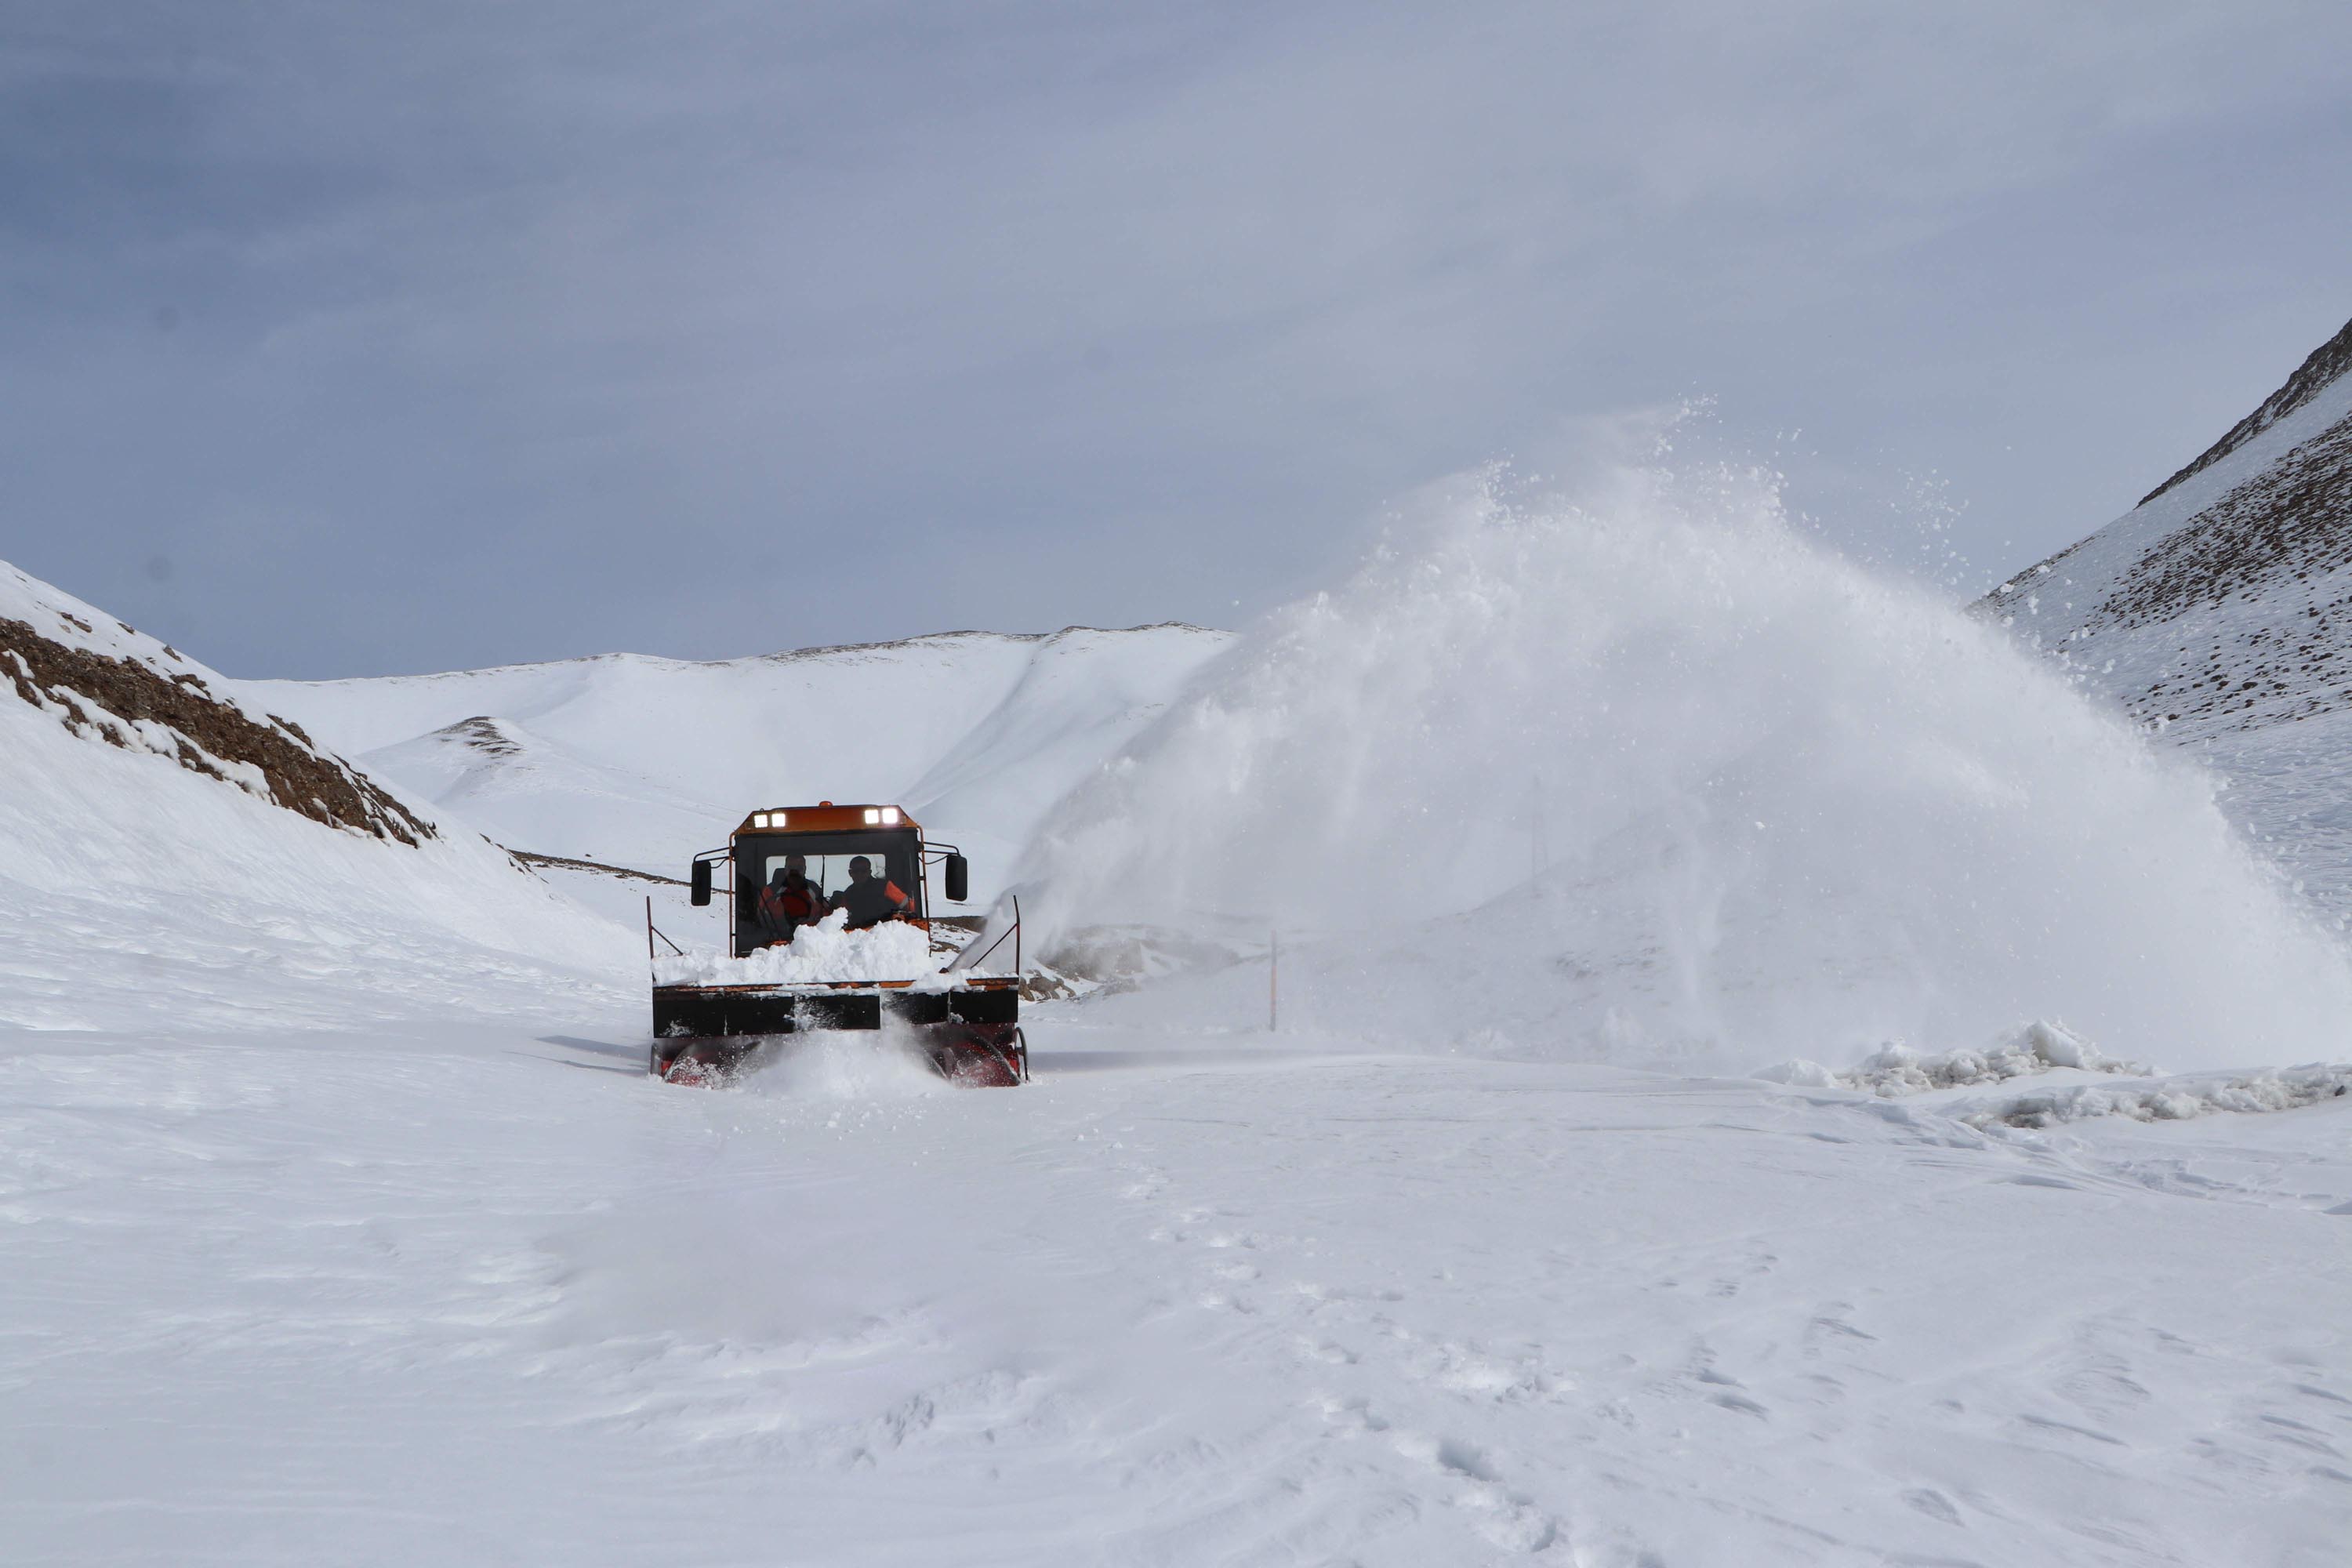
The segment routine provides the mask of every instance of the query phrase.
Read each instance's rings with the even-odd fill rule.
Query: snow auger
[[[973,967],[950,967],[944,976],[880,980],[835,979],[793,984],[693,982],[653,984],[650,1073],[674,1083],[717,1084],[778,1037],[816,1030],[892,1030],[916,1042],[937,1071],[956,1083],[1010,1087],[1028,1080],[1027,1047],[1018,1022],[1017,945],[1013,974],[982,973]],[[729,900],[731,956],[739,960],[789,939],[806,906],[780,910],[774,896],[790,864],[817,904],[849,909],[851,930],[888,918],[930,932],[929,870],[940,867],[945,900],[961,903],[968,895],[968,864],[956,847],[926,841],[919,825],[896,805],[839,805],[824,801],[814,806],[753,811],[723,848],[705,851],[691,862],[689,902],[706,908],[716,895]],[[648,905],[648,952],[656,935]]]

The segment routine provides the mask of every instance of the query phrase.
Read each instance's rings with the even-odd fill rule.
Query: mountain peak
[[[2280,389],[2190,463],[2181,468],[2140,500],[2143,506],[2242,447],[2247,441],[2301,407],[2352,369],[2352,321],[2348,321],[2334,337],[2313,352]]]

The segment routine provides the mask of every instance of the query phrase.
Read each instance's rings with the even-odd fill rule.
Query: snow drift
[[[2027,1018],[2062,1018],[2102,1048],[2179,1067],[2340,1055],[2352,990],[2340,952],[2305,923],[2216,810],[2207,777],[2145,742],[1993,629],[1915,590],[1877,581],[1792,532],[1769,475],[1688,475],[1627,471],[1581,505],[1517,496],[1495,474],[1451,487],[1342,587],[1286,610],[1067,805],[1028,859],[1036,912],[1059,929],[1140,921],[1184,931],[1283,930],[1282,1001],[1288,1024],[1396,1042],[1590,1056],[1650,1065],[1744,1069],[1782,1056],[1848,1061],[1892,1039],[1937,1049],[1986,1045]],[[1192,1008],[1244,1025],[1265,1018],[1265,967],[1244,964],[1193,984]]]

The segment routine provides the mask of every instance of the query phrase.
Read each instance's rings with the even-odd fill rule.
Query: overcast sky
[[[1541,468],[1628,415],[1711,396],[1711,447],[1781,460],[1801,505],[1845,549],[1916,571],[1954,508],[1955,586],[1973,589],[2106,521],[2222,432],[2352,313],[2352,5],[2194,4],[256,4],[0,0],[0,554],[238,676],[413,672],[624,648],[698,658],[955,628],[1243,621],[1344,569],[1385,502],[1444,474],[1505,456]]]

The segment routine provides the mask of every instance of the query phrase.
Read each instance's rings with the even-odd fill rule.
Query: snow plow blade
[[[813,1030],[882,1030],[886,1021],[915,1040],[940,1075],[962,1085],[1012,1087],[1028,1079],[1027,1048],[1018,1023],[1018,992],[1013,976],[976,976],[945,991],[914,990],[910,983],[842,983],[810,985],[657,985],[653,992],[654,1036],[648,1070],[667,1082],[718,1084],[769,1039]]]

